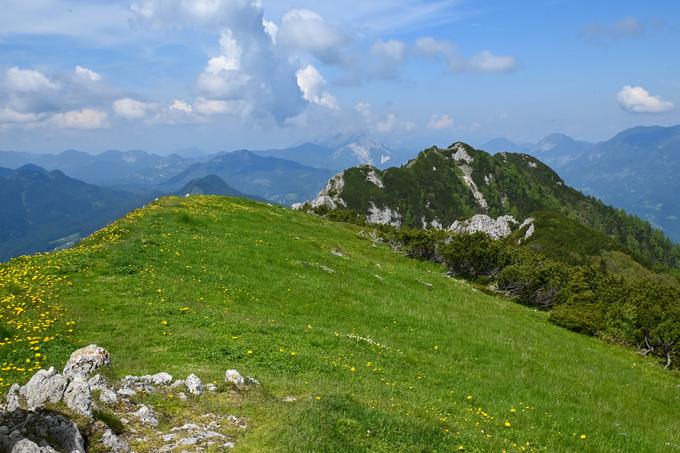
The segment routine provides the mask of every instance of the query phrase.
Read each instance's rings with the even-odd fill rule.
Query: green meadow
[[[17,282],[0,285],[2,334],[18,340],[0,345],[3,385],[28,378],[15,364],[29,354],[27,337],[17,333],[17,318],[36,316],[49,306],[55,321],[42,327],[38,367],[62,366],[73,350],[93,342],[111,351],[115,376],[166,371],[181,379],[194,372],[206,382],[220,383],[220,392],[186,402],[153,400],[165,423],[210,411],[247,417],[249,428],[237,433],[236,451],[348,452],[353,451],[454,451],[645,452],[680,451],[680,381],[678,372],[665,371],[654,359],[646,359],[634,351],[562,329],[547,322],[547,314],[483,292],[467,282],[446,277],[442,266],[411,259],[372,239],[370,228],[341,224],[279,207],[232,198],[196,196],[185,198],[164,198],[100,231],[72,250],[18,259],[0,267],[6,275],[18,275]],[[236,397],[223,385],[224,371],[233,368],[262,382]],[[40,309],[29,304],[16,316],[16,301],[43,280],[51,282]],[[21,267],[40,270],[49,277],[33,283],[21,277]]]

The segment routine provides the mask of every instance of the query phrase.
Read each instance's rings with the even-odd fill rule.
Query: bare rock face
[[[312,208],[326,207],[331,210],[336,209],[341,206],[346,208],[346,203],[340,196],[344,187],[344,172],[336,175],[331,178],[324,189],[319,193],[315,199],[309,202]],[[304,204],[296,203],[292,207],[299,210],[303,208]]]
[[[20,388],[19,394],[25,398],[28,408],[32,410],[41,407],[47,403],[58,403],[62,398],[67,385],[67,380],[53,368],[46,370],[40,370],[31,378],[27,384]]]
[[[77,377],[85,379],[92,373],[102,367],[111,363],[110,354],[104,349],[95,345],[90,345],[72,353],[64,369],[63,374],[67,379],[71,380]]]
[[[369,206],[368,213],[366,217],[366,221],[371,224],[391,225],[398,229],[402,223],[402,216],[396,211],[386,206],[381,209],[378,208],[372,200]]]
[[[63,396],[64,403],[72,410],[88,417],[92,416],[93,403],[89,385],[85,380],[77,377],[70,382]]]
[[[462,221],[455,221],[448,230],[458,233],[463,233],[470,234],[478,232],[483,232],[487,234],[493,239],[499,239],[504,238],[510,235],[515,227],[519,224],[512,216],[506,215],[495,219],[483,214],[477,214],[469,219]]]
[[[59,451],[74,453],[85,453],[84,440],[76,424],[65,416],[54,412],[38,410],[34,412],[18,409],[12,412],[0,413],[0,452],[32,452],[49,453]]]

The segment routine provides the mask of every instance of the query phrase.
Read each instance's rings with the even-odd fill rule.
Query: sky
[[[639,1],[557,0],[375,0],[356,2],[314,0],[0,0],[0,149],[36,152],[56,152],[66,149],[100,152],[109,149],[140,149],[160,153],[199,149],[209,152],[242,148],[280,148],[340,133],[367,132],[391,146],[417,149],[434,144],[445,145],[460,140],[477,145],[500,136],[519,143],[534,142],[555,131],[590,141],[603,141],[628,127],[680,124],[680,5],[674,0]]]

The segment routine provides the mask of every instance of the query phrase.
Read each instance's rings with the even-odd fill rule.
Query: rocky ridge
[[[53,368],[38,371],[24,386],[13,385],[6,394],[4,404],[0,405],[0,451],[16,453],[87,452],[88,448],[119,453],[135,451],[181,452],[200,451],[222,451],[235,447],[233,433],[247,428],[247,422],[242,418],[229,414],[222,415],[207,413],[195,419],[164,430],[169,418],[146,400],[152,394],[165,399],[177,398],[182,401],[201,397],[204,393],[215,394],[222,390],[241,392],[249,386],[260,385],[257,380],[248,376],[244,377],[236,370],[226,370],[223,390],[213,383],[205,383],[193,373],[183,380],[176,380],[167,372],[141,376],[127,376],[115,383],[110,383],[97,371],[111,364],[110,353],[94,344],[73,352],[61,374]]]

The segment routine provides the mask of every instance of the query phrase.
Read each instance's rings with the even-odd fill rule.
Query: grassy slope
[[[557,451],[678,451],[680,426],[677,422],[680,393],[678,374],[668,373],[633,352],[549,325],[544,314],[479,292],[465,283],[444,277],[438,266],[407,259],[361,238],[357,227],[333,223],[285,209],[239,200],[212,197],[166,198],[88,240],[80,250],[32,258],[36,262],[62,259],[71,285],[61,287],[56,300],[76,323],[74,336],[45,345],[51,363],[63,363],[73,347],[94,342],[112,351],[117,374],[168,371],[179,376],[194,372],[208,380],[220,380],[226,368],[236,368],[263,381],[261,389],[247,394],[238,409],[221,396],[201,400],[213,410],[250,416],[250,428],[237,443],[242,451],[284,450],[289,451],[451,451],[463,446],[466,451],[536,450]],[[280,402],[288,394],[299,398],[295,403]],[[332,255],[333,248],[341,251],[344,257]],[[161,321],[168,321],[166,337]],[[373,341],[353,339],[353,334]]]

